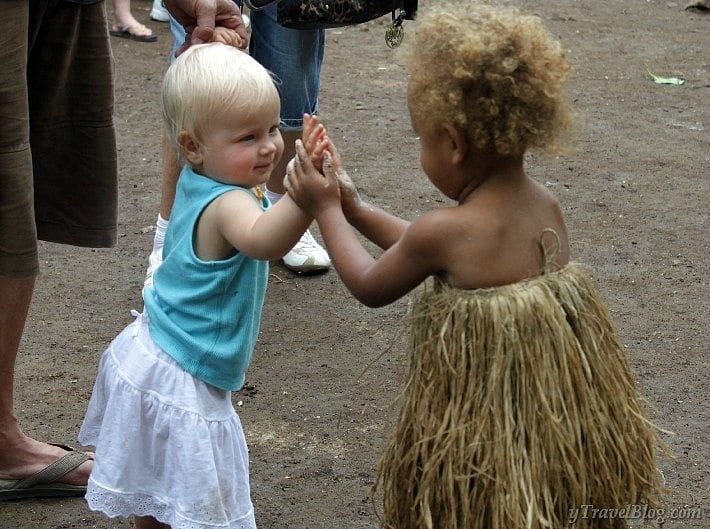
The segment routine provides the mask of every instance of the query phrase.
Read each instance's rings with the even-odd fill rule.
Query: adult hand
[[[238,6],[231,0],[163,0],[165,6],[173,17],[186,29],[186,40],[176,53],[178,55],[187,49],[190,45],[211,42],[213,39],[215,27],[222,27],[236,32],[245,42],[248,38],[247,31],[241,16],[241,12]]]

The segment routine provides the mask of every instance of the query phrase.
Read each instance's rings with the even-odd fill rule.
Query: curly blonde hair
[[[550,152],[559,152],[566,132],[570,129],[572,117],[562,90],[571,69],[560,43],[551,36],[538,17],[520,14],[517,10],[483,5],[474,0],[436,2],[427,12],[422,11],[415,22],[415,35],[408,55],[410,112],[435,130],[448,123],[465,133],[475,147],[505,155],[521,155],[529,148],[536,148]]]

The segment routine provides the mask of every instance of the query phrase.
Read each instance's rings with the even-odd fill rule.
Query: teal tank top
[[[243,386],[258,334],[269,269],[268,261],[253,259],[239,252],[227,259],[211,261],[203,261],[195,254],[194,239],[198,219],[207,205],[225,192],[237,190],[252,194],[250,190],[237,186],[224,184],[196,173],[186,165],[180,174],[163,250],[163,262],[153,274],[153,286],[144,288],[145,309],[149,317],[150,337],[184,369],[196,377],[224,390],[237,390]],[[269,207],[269,201],[265,196],[259,204],[264,211]]]

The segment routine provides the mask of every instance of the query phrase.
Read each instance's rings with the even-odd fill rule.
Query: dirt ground
[[[684,9],[684,0],[581,1],[532,0],[511,2],[541,16],[563,43],[574,66],[569,94],[581,116],[575,153],[562,157],[529,156],[528,172],[559,195],[567,215],[574,258],[592,265],[616,321],[642,393],[649,399],[656,424],[674,433],[663,434],[676,456],[659,464],[669,488],[664,528],[710,528],[709,322],[708,212],[710,169],[710,14]],[[261,334],[245,390],[234,396],[250,446],[253,495],[258,525],[263,529],[349,529],[378,527],[369,497],[376,461],[396,414],[395,401],[408,363],[402,324],[408,299],[374,311],[361,306],[348,294],[334,271],[303,278],[273,263]],[[150,0],[133,0],[134,13],[160,36],[156,44],[113,38],[117,77],[116,115],[119,137],[120,183],[119,239],[116,248],[96,250],[41,244],[42,270],[18,361],[16,405],[24,429],[37,438],[74,444],[103,348],[131,318],[129,310],[142,307],[140,293],[159,200],[160,141],[159,90],[170,42],[168,25],[149,21]],[[408,219],[445,203],[419,170],[417,143],[409,123],[405,103],[406,74],[401,55],[384,46],[385,19],[364,26],[328,31],[320,113],[343,154],[349,172],[370,200]],[[0,503],[0,529],[129,528],[131,523],[90,512],[82,498]],[[686,79],[682,86],[655,84],[646,71]],[[702,518],[683,508],[704,509]],[[421,0],[422,9],[435,0]]]

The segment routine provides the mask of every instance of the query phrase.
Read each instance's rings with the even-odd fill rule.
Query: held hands
[[[284,186],[293,200],[312,217],[317,219],[326,210],[333,207],[340,207],[340,195],[339,186],[332,163],[332,155],[326,151],[323,157],[323,164],[326,174],[321,174],[316,168],[302,141],[296,140],[296,154],[287,167],[287,174],[284,180]]]
[[[303,122],[302,141],[306,152],[309,156],[315,168],[321,173],[323,169],[323,159],[326,152],[335,148],[334,147],[327,136],[325,127],[324,127],[317,116],[304,113],[303,118]]]
[[[335,146],[327,135],[325,127],[320,123],[319,118],[308,114],[304,114],[303,125],[303,141],[305,149],[309,154],[315,168],[320,172],[328,171],[334,175],[339,184],[342,208],[347,218],[355,213],[362,203],[355,185],[343,167],[341,158]],[[330,154],[329,161],[324,161],[326,154]]]
[[[248,40],[241,37],[236,31],[222,27],[215,27],[211,42],[217,42],[241,49],[245,49],[248,45]]]
[[[238,42],[241,48],[248,40],[247,31],[241,16],[240,8],[231,0],[163,0],[166,7],[174,18],[186,29],[186,42],[177,50],[176,55],[182,54],[191,44],[199,44],[214,41],[215,28],[225,28],[219,32],[219,42]],[[232,31],[232,35],[228,37],[224,30]]]

